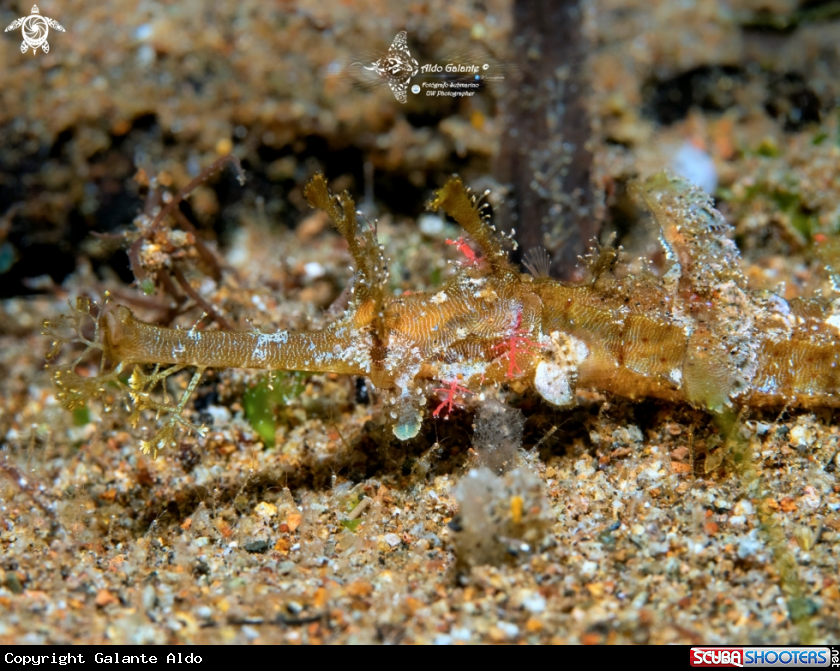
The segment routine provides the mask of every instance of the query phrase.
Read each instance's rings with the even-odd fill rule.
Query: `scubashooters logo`
[[[833,662],[832,650],[827,647],[693,647],[690,651],[690,663],[692,667],[736,667],[740,668],[775,667],[779,668],[828,667]]]

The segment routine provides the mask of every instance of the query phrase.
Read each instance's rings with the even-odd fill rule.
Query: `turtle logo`
[[[49,27],[65,33],[65,29],[53,19],[43,16],[39,13],[39,9],[36,4],[32,9],[30,15],[16,19],[5,30],[5,33],[22,27],[23,41],[21,44],[21,52],[25,54],[30,46],[33,50],[33,54],[37,53],[38,47],[42,49],[44,53],[49,53],[49,45],[47,38],[49,31]]]
[[[406,93],[411,77],[418,73],[418,63],[411,55],[407,46],[407,31],[401,31],[396,36],[387,53],[369,66],[365,66],[365,69],[373,71],[386,79],[396,99],[403,104],[407,102]]]

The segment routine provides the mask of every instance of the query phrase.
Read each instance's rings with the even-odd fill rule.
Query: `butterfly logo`
[[[373,71],[385,78],[397,100],[401,103],[407,103],[407,90],[411,77],[415,76],[419,70],[418,62],[411,55],[407,46],[407,31],[401,31],[395,37],[387,53],[369,66],[364,66],[366,70]]]

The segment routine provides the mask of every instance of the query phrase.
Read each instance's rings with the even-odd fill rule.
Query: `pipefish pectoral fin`
[[[699,328],[692,333],[687,342],[686,355],[683,365],[683,386],[686,400],[693,405],[715,412],[721,411],[730,404],[730,396],[735,387],[736,377],[727,362],[728,354],[723,343],[707,329]]]

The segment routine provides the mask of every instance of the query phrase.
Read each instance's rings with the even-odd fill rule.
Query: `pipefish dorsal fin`
[[[494,274],[501,275],[510,275],[516,272],[503,246],[501,237],[489,222],[488,215],[483,214],[479,200],[463,183],[460,177],[454,176],[441,188],[437,190],[435,196],[427,205],[427,209],[431,211],[442,209],[463,228],[473,242],[477,244]]]
[[[357,270],[357,274],[354,291],[355,302],[359,303],[373,298],[377,306],[381,305],[388,279],[388,265],[378,243],[374,226],[368,226],[360,232],[354,200],[345,190],[339,197],[329,191],[324,174],[316,173],[304,189],[304,194],[311,207],[324,210],[330,217],[335,227],[348,243],[348,248]]]
[[[710,196],[686,180],[667,172],[661,172],[633,187],[652,214],[661,232],[663,244],[672,250],[681,267],[681,276],[684,287],[690,286],[694,291],[704,294],[714,290],[723,283],[734,282],[741,290],[746,289],[747,283],[741,268],[740,252],[731,238],[733,228],[714,207]]]
[[[662,171],[634,189],[650,210],[661,232],[661,241],[671,267],[662,280],[672,282],[680,308],[673,311],[672,318],[684,323],[688,315],[685,307],[690,307],[690,332],[683,371],[685,395],[690,402],[714,411],[721,411],[739,394],[748,388],[757,368],[754,329],[756,307],[749,294],[738,248],[731,238],[733,228],[714,207],[710,196],[684,179]]]

